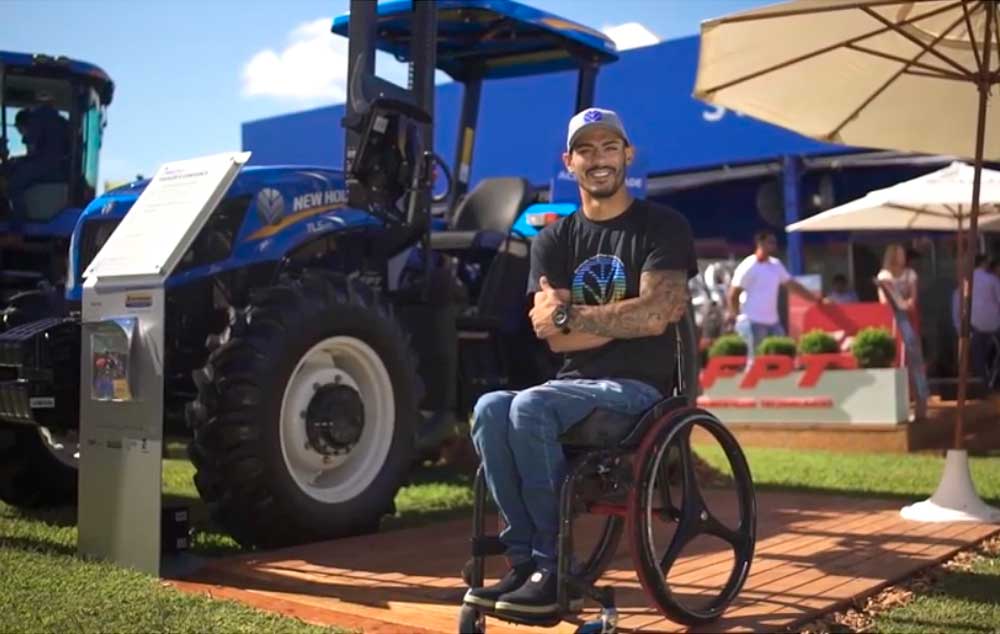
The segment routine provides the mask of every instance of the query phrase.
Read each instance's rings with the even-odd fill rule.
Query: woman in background
[[[883,259],[883,265],[877,276],[878,282],[887,282],[890,291],[898,307],[909,313],[913,314],[917,312],[918,277],[915,271],[907,265],[906,251],[900,243],[893,243],[886,248]],[[889,303],[882,284],[879,284],[879,302],[885,304]]]

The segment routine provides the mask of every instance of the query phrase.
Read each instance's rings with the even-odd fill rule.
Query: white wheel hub
[[[282,401],[280,427],[281,451],[288,471],[300,489],[311,497],[325,503],[340,503],[357,497],[373,482],[382,469],[392,443],[395,424],[395,408],[393,388],[387,369],[377,353],[365,342],[355,337],[337,336],[328,338],[316,344],[299,360],[286,385]],[[305,414],[318,388],[332,384],[350,387],[358,393],[364,408],[364,425],[358,442],[343,455],[322,454],[309,441]]]

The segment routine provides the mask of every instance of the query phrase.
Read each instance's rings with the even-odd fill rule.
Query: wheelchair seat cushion
[[[646,430],[666,413],[687,405],[687,399],[683,396],[674,396],[660,400],[642,414],[632,415],[601,408],[597,408],[588,416],[565,432],[559,439],[562,444],[570,447],[579,448],[608,449],[612,448],[633,449],[638,446]]]

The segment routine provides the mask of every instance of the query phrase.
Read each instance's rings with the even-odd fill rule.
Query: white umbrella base
[[[948,450],[943,475],[937,489],[930,499],[901,508],[900,514],[905,519],[924,522],[971,522],[1000,523],[1000,510],[984,503],[975,491],[970,474],[967,452],[963,450]]]

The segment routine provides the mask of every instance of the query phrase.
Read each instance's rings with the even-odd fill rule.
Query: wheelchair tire
[[[464,605],[460,608],[458,623],[458,634],[485,634],[485,618],[480,610],[468,605]]]
[[[754,549],[756,533],[756,503],[751,475],[745,457],[736,440],[722,422],[704,410],[687,408],[669,414],[655,424],[642,440],[634,461],[635,485],[630,493],[627,516],[627,534],[635,568],[643,588],[664,615],[677,622],[689,625],[703,624],[717,619],[740,592],[748,576]],[[724,587],[710,601],[697,607],[686,605],[667,581],[670,569],[687,544],[702,533],[717,537],[730,545],[733,553],[733,566]],[[694,456],[690,447],[690,434],[694,427],[700,427],[712,435],[723,449],[728,458],[738,496],[739,524],[735,530],[723,525],[706,506],[694,473]],[[670,447],[675,445],[680,449],[683,487],[681,506],[676,515],[677,528],[670,543],[662,553],[658,552],[652,538],[655,521],[662,521],[658,516],[654,517],[654,491],[666,470],[661,468]]]

